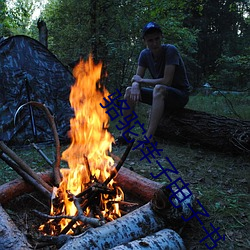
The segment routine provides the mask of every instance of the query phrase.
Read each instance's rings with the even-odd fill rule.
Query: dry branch
[[[24,162],[21,158],[17,156],[15,152],[10,149],[10,148],[5,145],[3,141],[0,141],[0,149],[10,158],[27,174],[35,180],[40,184],[47,190],[51,193],[52,193],[52,187],[38,177],[36,173],[28,166],[26,162]]]
[[[0,158],[4,161],[13,169],[28,183],[32,185],[34,187],[46,197],[49,199],[50,199],[51,193],[38,182],[27,173],[14,162],[10,159],[3,153],[0,153]]]
[[[114,180],[117,182],[124,192],[134,196],[136,198],[145,203],[151,200],[154,194],[161,186],[161,184],[148,179],[126,168],[122,167],[121,168]],[[0,204],[4,204],[14,198],[26,193],[34,191],[34,189],[31,185],[20,179],[16,179],[8,183],[6,183],[0,186]],[[43,173],[37,174],[39,178],[48,183],[52,183],[53,179],[52,173],[48,171]]]

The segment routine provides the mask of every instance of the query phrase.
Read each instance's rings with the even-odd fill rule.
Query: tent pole
[[[31,121],[32,130],[34,139],[34,142],[37,142],[37,132],[35,122],[33,110],[32,106],[29,103],[28,107],[29,105],[29,110]],[[25,78],[25,85],[27,94],[28,102],[32,101],[31,100],[30,97],[29,86],[29,82],[27,78]]]

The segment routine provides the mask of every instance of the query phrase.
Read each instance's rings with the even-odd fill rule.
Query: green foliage
[[[215,83],[217,83],[217,87],[220,87],[227,86],[228,89],[235,90],[245,88],[250,85],[250,55],[240,55],[229,57],[224,55],[216,61],[217,65],[215,73],[210,75],[208,79],[208,81]]]
[[[9,20],[10,28],[13,34],[29,34],[29,29],[31,22],[31,18],[32,14],[34,11],[34,5],[33,1],[27,0],[16,0],[13,8],[9,8],[8,12],[8,16]]]
[[[196,34],[193,30],[183,27],[182,22],[185,16],[182,12],[185,6],[182,1],[173,1],[171,4],[165,1],[145,1],[141,3],[138,1],[114,1],[114,0],[90,2],[85,2],[80,5],[77,1],[73,0],[69,1],[64,0],[60,1],[53,0],[47,5],[43,14],[47,22],[50,36],[49,45],[50,49],[66,64],[70,63],[78,58],[80,54],[86,56],[92,51],[96,60],[102,60],[104,63],[104,67],[108,72],[108,78],[106,80],[110,90],[117,88],[121,89],[128,85],[132,76],[135,72],[139,52],[144,47],[141,35],[141,29],[146,22],[153,20],[158,22],[163,28],[167,43],[173,43],[180,48],[186,58],[188,54],[195,53],[196,47]],[[172,9],[178,10],[178,15],[172,11]]]
[[[122,91],[129,83],[132,76],[135,72],[139,53],[144,46],[141,36],[141,30],[144,24],[150,21],[155,21],[162,26],[164,37],[164,42],[175,44],[181,52],[186,65],[190,81],[194,87],[208,79],[218,86],[230,88],[238,87],[245,88],[249,83],[249,63],[244,63],[250,51],[249,42],[250,37],[249,4],[248,0],[174,0],[170,1],[156,0],[135,1],[131,0],[108,0],[90,1],[64,0],[50,0],[40,17],[46,21],[49,32],[49,49],[66,65],[76,60],[82,55],[85,59],[91,52],[96,61],[103,60],[104,70],[108,72],[108,77],[102,80],[111,92],[118,87]],[[35,20],[30,20],[35,8],[39,3],[42,7],[43,0],[17,0],[15,7],[7,11],[5,1],[1,1],[0,22],[0,31],[2,35],[25,34],[37,39],[38,33]]]
[[[10,34],[10,30],[9,19],[7,14],[7,10],[6,1],[4,0],[0,0],[0,36],[9,36]]]

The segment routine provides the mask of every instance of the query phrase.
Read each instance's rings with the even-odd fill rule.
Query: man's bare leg
[[[167,90],[166,90],[165,86],[160,85],[156,85],[154,88],[153,93],[153,99],[151,111],[151,115],[148,129],[146,133],[147,138],[149,138],[152,134],[152,138],[149,140],[153,141],[153,137],[155,133],[159,123],[163,115],[164,111],[165,103],[164,104],[165,95]]]
[[[137,103],[133,101],[129,98],[130,96],[131,87],[128,87],[125,92],[124,99],[127,100],[127,104],[129,105],[130,109],[124,109],[123,113],[123,117],[126,117],[132,114],[135,109],[136,104]],[[125,132],[126,129],[127,130],[129,127],[130,129],[130,123],[129,126],[125,128],[125,129],[121,134],[122,136],[122,133]],[[126,138],[128,138],[128,134],[127,133]],[[132,119],[131,117],[130,119]],[[125,105],[124,106],[125,108]]]

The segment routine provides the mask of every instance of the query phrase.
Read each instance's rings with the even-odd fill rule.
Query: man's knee
[[[131,91],[131,87],[127,87],[125,91],[124,98],[124,99],[128,99],[128,98],[130,95]]]
[[[158,85],[155,85],[153,93],[154,98],[157,97],[163,97],[165,96],[167,91],[164,85],[156,84]]]

